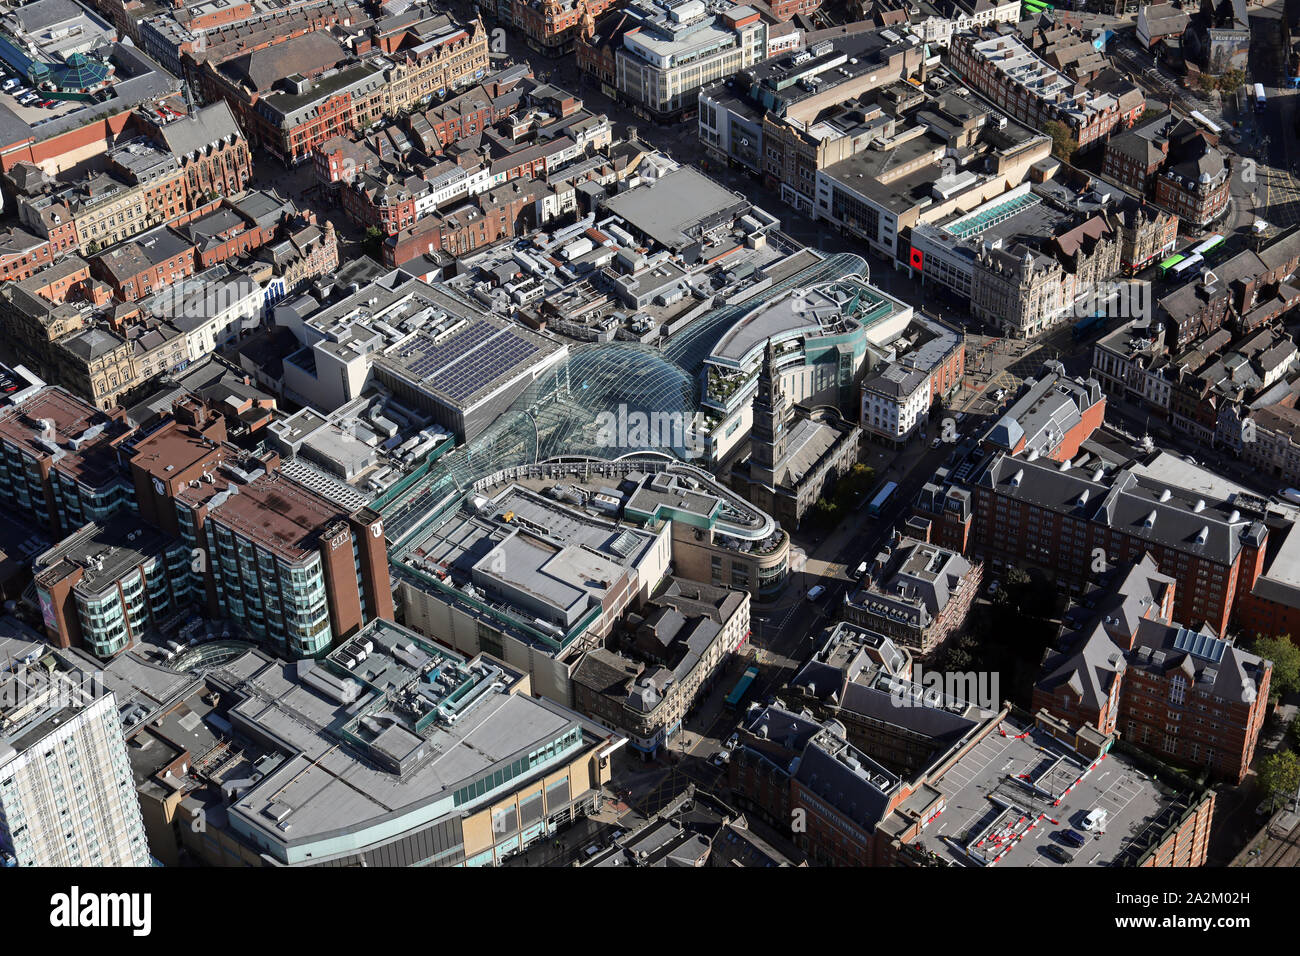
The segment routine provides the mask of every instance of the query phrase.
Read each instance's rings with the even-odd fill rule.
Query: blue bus
[[[728,710],[737,710],[750,691],[754,682],[757,678],[759,673],[757,668],[751,666],[744,673],[725,699],[724,704]]]
[[[1105,326],[1109,317],[1106,311],[1102,310],[1093,315],[1081,319],[1073,326],[1073,336],[1076,341],[1081,341]]]
[[[886,483],[877,493],[870,502],[868,506],[868,513],[872,516],[879,516],[882,510],[892,497],[897,488],[897,483],[892,481]]]

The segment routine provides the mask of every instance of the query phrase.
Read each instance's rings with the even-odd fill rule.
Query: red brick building
[[[1028,388],[1023,391],[985,437],[987,447],[1001,449],[1015,455],[1034,450],[1040,456],[1059,462],[1074,459],[1081,446],[1104,421],[1106,399],[1096,379],[1071,379],[1063,374],[1064,368],[1049,362]]]
[[[383,262],[394,267],[429,253],[444,252],[454,256],[460,256],[502,240],[524,234],[532,222],[534,205],[544,192],[544,187],[534,182],[513,181],[504,184],[473,198],[463,206],[445,213],[434,213],[417,220],[414,225],[389,238],[382,246]]]
[[[1194,494],[1137,471],[1134,466],[1109,471],[1088,465],[1065,469],[1049,459],[999,454],[982,466],[971,490],[971,519],[968,553],[991,563],[990,576],[999,568],[1039,569],[1070,590],[1080,591],[1095,579],[1098,562],[1111,569],[1150,553],[1161,571],[1179,583],[1173,618],[1195,628],[1207,623],[1216,633],[1225,633],[1238,595],[1249,592],[1262,571],[1269,530],[1258,515],[1247,515],[1225,502],[1208,502]],[[922,510],[922,515],[938,527],[959,518]],[[931,529],[931,538],[941,541],[961,530]]]
[[[172,420],[131,444],[129,461],[141,519],[205,554],[202,586],[210,616],[230,618],[246,633],[266,639],[289,657],[318,656],[377,617],[393,620],[394,610],[381,515],[367,507],[350,512],[280,473],[278,454],[255,459],[226,441],[224,418],[190,398],[177,404]]]
[[[202,204],[205,198],[235,195],[246,189],[253,175],[252,157],[246,140],[229,105],[222,100],[196,111],[192,116],[155,127],[154,138],[177,158],[185,174],[186,186],[192,204]]]
[[[597,18],[615,5],[616,0],[509,0],[513,23],[525,36],[530,47],[550,56],[558,56],[571,52],[578,36],[584,17]]]
[[[91,260],[92,272],[111,286],[118,298],[128,301],[141,299],[181,278],[194,274],[196,262],[195,247],[184,236],[169,227],[160,226],[95,256]]]
[[[769,0],[769,7],[773,16],[780,21],[787,21],[800,14],[807,16],[819,10],[822,5],[822,0]]]
[[[1140,89],[1127,78],[1112,73],[1104,91],[1097,82],[1082,83],[1056,69],[1031,49],[1012,27],[1004,25],[953,35],[949,50],[951,68],[964,81],[1030,128],[1042,130],[1049,121],[1067,126],[1081,150],[1104,142],[1117,130],[1131,128],[1145,112],[1145,98]]]
[[[15,227],[0,232],[0,281],[13,281],[25,279],[53,261],[54,250],[49,240],[34,235],[19,227]]]
[[[1217,148],[1217,138],[1188,120],[1163,117],[1153,123],[1113,137],[1107,143],[1102,172],[1145,198],[1153,198],[1157,204],[1195,226],[1202,227],[1216,219],[1227,207],[1230,173],[1226,159]]]
[[[1248,772],[1268,706],[1272,663],[1242,650],[1208,630],[1194,631],[1173,623],[1177,583],[1158,571],[1152,557],[1145,555],[1093,602],[1092,622],[1069,636],[1060,650],[1048,656],[1033,695],[1033,709],[1043,709],[1068,722],[1086,724],[1107,735],[1118,728],[1129,742],[1172,762],[1208,767],[1216,774],[1239,784]]]
[[[997,865],[1024,866],[1036,859],[1036,842],[1024,839],[1039,820],[1026,812],[1037,797],[1067,819],[1093,806],[1075,791],[1079,780],[1108,773],[1114,760],[1137,763],[1110,753],[1114,738],[1085,728],[1071,729],[1044,712],[1031,719],[1004,706],[1000,712],[961,718],[942,740],[935,735],[936,708],[919,704],[888,709],[892,722],[912,728],[915,740],[929,739],[932,755],[917,769],[893,768],[880,761],[869,738],[857,747],[846,739],[845,723],[771,706],[758,709],[740,725],[740,743],[728,764],[728,781],[738,806],[760,817],[792,840],[813,865],[852,867]],[[1214,804],[1213,790],[1189,788],[1175,778],[1162,779],[1160,788],[1144,773],[1144,788],[1159,810],[1147,819],[1132,817],[1116,824],[1143,829],[1145,840],[1118,840],[1099,847],[1105,865],[1125,867],[1204,865]],[[930,829],[946,810],[985,806],[970,829],[946,827],[941,838]],[[864,685],[853,690],[888,697],[890,692]],[[1142,763],[1142,768],[1164,777],[1164,768]],[[1005,799],[994,804],[988,799],[994,789]],[[1017,787],[1024,787],[1022,802],[1014,802]]]

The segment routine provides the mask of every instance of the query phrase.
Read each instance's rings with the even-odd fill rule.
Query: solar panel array
[[[436,345],[428,335],[418,336],[410,343],[422,353],[405,367],[408,371],[454,401],[462,402],[481,388],[490,384],[539,351],[538,346],[522,337],[509,327],[500,327],[480,318]]]
[[[1175,649],[1215,663],[1221,663],[1228,643],[1185,628],[1180,628],[1174,640]]]

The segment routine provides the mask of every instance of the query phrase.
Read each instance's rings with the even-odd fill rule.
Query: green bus
[[[749,667],[724,700],[724,704],[728,710],[737,710],[742,702],[746,698],[759,674],[757,667]]]
[[[1183,261],[1186,257],[1180,254],[1175,254],[1159,263],[1158,267],[1161,278],[1165,278],[1171,269]]]

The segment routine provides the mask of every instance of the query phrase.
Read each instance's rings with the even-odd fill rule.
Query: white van
[[[1089,831],[1103,830],[1108,817],[1107,811],[1103,809],[1098,808],[1091,811],[1086,817],[1082,824],[1083,829]]]

